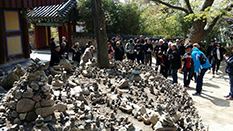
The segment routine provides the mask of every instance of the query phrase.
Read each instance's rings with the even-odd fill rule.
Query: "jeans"
[[[230,75],[229,73],[229,81],[230,87],[230,91],[229,95],[233,98],[233,75]]]
[[[171,74],[173,79],[173,83],[178,83],[177,79],[177,75],[178,69],[171,69]]]
[[[197,93],[201,93],[202,90],[203,80],[205,73],[208,69],[202,69],[200,75],[197,75],[196,82],[196,91]]]
[[[217,65],[216,73],[217,72],[218,72],[221,61],[219,60],[213,60],[213,65],[212,63],[213,71],[213,75],[215,72],[215,66]]]
[[[186,68],[186,70],[184,72],[184,85],[185,87],[189,85],[190,83],[190,81],[193,75],[193,70],[190,68]],[[188,79],[187,77],[188,75]]]

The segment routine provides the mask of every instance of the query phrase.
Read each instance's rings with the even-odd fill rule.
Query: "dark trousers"
[[[203,80],[205,73],[208,69],[202,69],[200,75],[197,75],[196,82],[196,91],[197,93],[201,93],[202,90]]]
[[[163,66],[161,66],[160,71],[160,72],[166,79],[168,76],[168,68]]]
[[[230,91],[229,95],[233,98],[233,75],[230,75],[229,73],[229,81],[230,87]]]
[[[136,55],[127,53],[127,59],[129,59],[133,61],[135,60],[135,56]]]
[[[217,59],[215,60],[213,60],[212,69],[213,67],[213,75],[215,72],[215,68],[217,64],[216,73],[219,69],[219,68],[221,61]]]
[[[190,68],[186,68],[186,70],[184,72],[184,79],[183,79],[184,81],[184,85],[185,87],[189,85],[190,83],[190,81],[193,75],[193,70]]]
[[[150,54],[145,54],[145,64],[146,66],[149,62],[149,66],[153,65],[152,64],[152,55]]]
[[[213,58],[213,56],[209,55],[211,56],[208,56],[209,63],[212,64]],[[212,67],[211,65],[210,69]]]
[[[137,62],[139,65],[141,61],[141,64],[144,64],[144,54],[138,54],[139,55],[136,55]]]
[[[177,75],[178,69],[171,69],[171,75],[173,79],[173,83],[178,83],[177,78],[178,78]]]

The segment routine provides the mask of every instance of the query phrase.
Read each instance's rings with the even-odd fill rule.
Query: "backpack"
[[[206,58],[204,54],[202,52],[199,58],[200,62],[201,65],[206,63]]]

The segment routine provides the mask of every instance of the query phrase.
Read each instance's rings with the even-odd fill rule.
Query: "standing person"
[[[51,37],[50,46],[50,50],[52,54],[53,50],[55,50],[55,44],[56,46],[55,42],[55,38],[53,37]]]
[[[52,51],[51,56],[50,63],[50,67],[53,67],[54,65],[58,65],[62,57],[61,56],[59,52],[60,52],[60,48],[59,44],[56,44],[54,48],[56,48]]]
[[[161,39],[160,39],[158,44],[155,46],[154,51],[154,52],[157,57],[158,52],[161,51],[164,53],[165,53],[167,49],[166,48],[163,44],[163,40]]]
[[[125,49],[127,55],[127,59],[134,61],[135,60],[135,56],[134,51],[135,46],[133,42],[133,39],[129,39],[129,42],[126,44]]]
[[[156,64],[157,68],[156,66],[157,69],[160,64],[160,74],[162,74],[166,79],[168,76],[168,71],[170,64],[168,58],[168,56],[164,54],[160,51],[158,53],[158,61],[157,59]]]
[[[149,62],[149,66],[153,65],[152,64],[152,56],[153,44],[152,46],[151,41],[148,37],[146,45],[144,46],[145,48],[145,64],[146,66]]]
[[[163,42],[164,46],[166,46],[168,49],[168,43],[166,38],[163,38],[164,44]]]
[[[136,44],[134,50],[135,48],[134,52],[135,50],[135,55],[137,59],[138,64],[141,64],[139,63],[144,64],[144,46],[142,45],[141,44],[140,40],[137,40],[137,46]]]
[[[211,65],[203,52],[198,49],[198,48],[194,46],[194,48],[192,50],[191,55],[193,59],[194,65],[194,73],[198,74],[197,75],[196,80],[196,92],[192,94],[195,95],[200,95],[202,90],[203,80],[205,73],[211,66]],[[199,44],[195,43],[193,44],[199,46],[197,45]]]
[[[171,48],[171,52],[169,56],[169,58],[171,66],[171,74],[173,79],[173,83],[178,83],[178,82],[177,78],[178,80],[177,73],[179,68],[181,68],[181,61],[180,54],[177,48],[176,44],[172,44]]]
[[[112,54],[115,52],[113,47],[112,46],[110,42],[107,43],[108,47],[108,56],[110,60],[112,58]]]
[[[229,57],[225,55],[223,55],[224,58],[227,64],[225,72],[228,73],[229,77],[230,91],[228,95],[224,96],[226,99],[227,100],[233,100],[233,55],[230,57]],[[233,45],[231,48],[231,52],[233,53]]]
[[[216,46],[216,47],[213,51],[213,58],[214,56],[212,68],[213,68],[213,78],[215,74],[215,68],[217,64],[216,72],[217,76],[219,73],[218,72],[220,64],[223,59],[223,55],[226,51],[223,47],[222,48],[220,43],[219,42]]]
[[[82,52],[80,47],[79,49],[79,44],[80,43],[76,42],[75,45],[74,45],[71,47],[73,54],[72,60],[76,63],[77,63],[77,65],[78,67],[81,59],[80,60],[81,56]]]
[[[183,38],[178,45],[179,50],[181,59],[182,59],[184,54],[185,54],[185,50],[184,41]],[[184,62],[182,60],[181,62],[181,67],[184,67],[183,66]],[[182,73],[182,68],[181,68],[179,69],[179,73]]]
[[[63,43],[64,45],[65,43],[67,51],[69,51],[69,45],[68,41],[67,41],[65,36],[62,36],[62,38],[61,47]]]
[[[88,41],[88,43],[86,43],[85,48],[85,49],[90,47],[92,45],[92,41]]]
[[[124,49],[122,45],[121,46],[119,40],[116,44],[115,53],[115,60],[117,60],[122,61],[123,59],[124,53]]]
[[[68,49],[66,43],[67,42],[62,42],[61,45],[60,49],[61,47],[60,52],[60,54],[63,55],[67,60],[68,58]]]
[[[213,39],[212,38],[211,43],[208,47],[207,50],[207,56],[210,63],[211,65],[214,57],[213,56],[213,51],[215,47],[215,40]]]
[[[86,48],[86,49],[81,59],[81,64],[79,65],[84,65],[86,63],[90,60],[92,60],[93,56],[92,54],[95,49],[95,48],[92,44],[90,47]]]
[[[140,35],[140,43],[143,44],[145,43],[143,36],[144,35]]]
[[[185,45],[187,46],[185,47],[187,51],[187,53],[185,53],[182,59],[182,60],[184,63],[182,70],[184,73],[184,80],[183,78],[184,82],[184,87],[186,87],[190,88],[189,83],[190,85],[190,81],[193,75],[194,65],[192,64],[194,64],[191,56],[192,48],[193,48],[192,44],[187,44],[189,45]],[[188,79],[187,77],[188,75]]]

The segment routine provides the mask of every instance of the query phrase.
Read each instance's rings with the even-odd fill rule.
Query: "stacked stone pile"
[[[111,61],[112,69],[101,69],[95,66],[95,63],[89,63],[85,66],[77,67],[73,75],[67,78],[66,70],[62,68],[60,74],[46,76],[43,70],[43,64],[37,59],[27,67],[26,72],[20,79],[14,83],[14,87],[5,95],[0,107],[0,127],[5,126],[9,128],[18,130],[23,129],[33,130],[37,131],[42,130],[71,131],[81,130],[86,131],[114,130],[125,131],[153,130],[158,131],[167,130],[171,131],[182,130],[205,130],[200,115],[195,107],[192,99],[188,94],[185,88],[177,84],[171,84],[171,81],[166,79],[162,76],[157,74],[152,68],[127,61],[122,62],[116,61]],[[32,123],[30,127],[26,128],[30,123]]]

